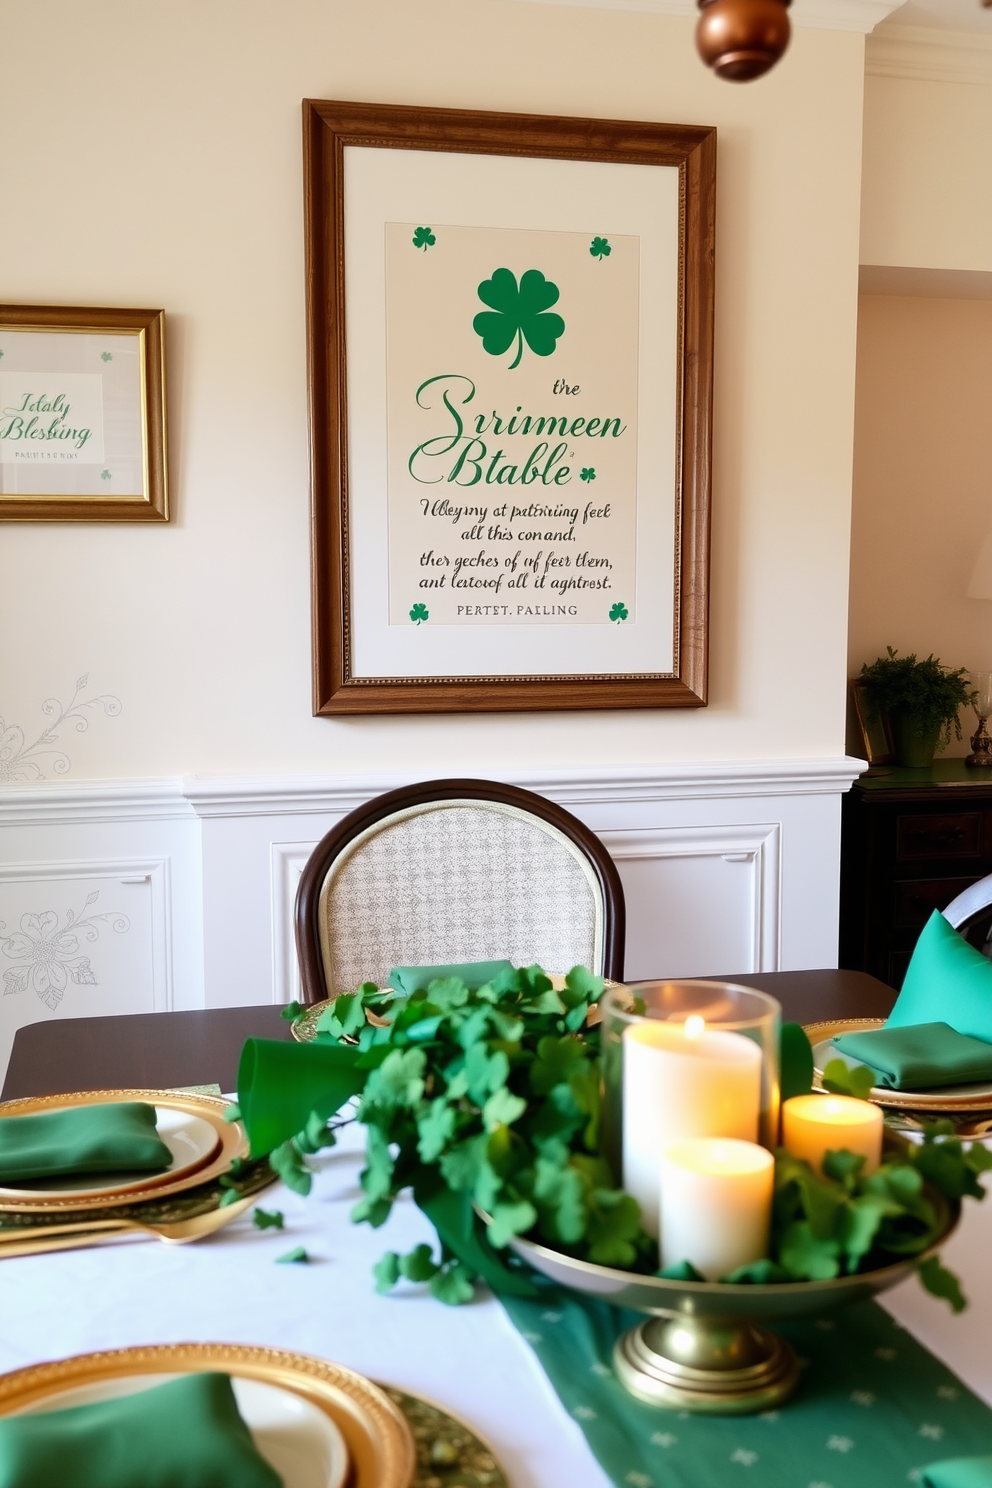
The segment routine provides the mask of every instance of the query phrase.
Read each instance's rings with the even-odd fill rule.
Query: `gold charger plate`
[[[130,1101],[143,1101],[157,1106],[180,1110],[198,1116],[212,1125],[218,1136],[219,1151],[202,1166],[186,1171],[178,1178],[163,1181],[163,1175],[151,1175],[143,1186],[137,1187],[130,1181],[117,1190],[102,1189],[88,1197],[77,1192],[69,1194],[25,1190],[15,1199],[5,1196],[0,1202],[0,1213],[46,1211],[71,1212],[106,1208],[118,1203],[136,1204],[144,1200],[161,1199],[207,1183],[228,1172],[233,1161],[247,1157],[249,1148],[248,1137],[241,1122],[226,1122],[223,1115],[227,1104],[222,1098],[169,1091],[131,1090],[108,1090],[29,1098],[0,1103],[0,1117],[28,1115],[80,1106]]]
[[[943,1090],[912,1091],[875,1087],[869,1092],[868,1099],[882,1106],[911,1111],[983,1112],[992,1110],[992,1085],[975,1084],[966,1086],[947,1087]],[[814,1051],[814,1088],[822,1089],[822,1067],[827,1061],[818,1050],[843,1033],[873,1031],[884,1026],[886,1020],[873,1018],[824,1021],[803,1025]],[[838,1049],[832,1057],[841,1058]]]
[[[379,1387],[345,1367],[310,1356],[262,1347],[220,1344],[179,1344],[104,1351],[32,1366],[0,1376],[0,1417],[79,1386],[128,1377],[215,1371],[268,1384],[301,1396],[328,1416],[344,1436],[351,1462],[348,1488],[411,1488],[417,1461],[413,1435],[400,1408]]]
[[[379,1385],[403,1413],[412,1432],[416,1454],[416,1468],[410,1488],[509,1488],[508,1480],[490,1447],[470,1426],[433,1402],[387,1385]]]
[[[291,1031],[293,1038],[301,1042],[311,1041],[316,1037],[318,1020],[337,998],[320,1000],[307,1007],[303,1013],[292,1022]],[[549,977],[555,990],[561,990],[565,985],[566,979],[564,975],[548,973]],[[623,984],[604,978],[604,988],[615,988]],[[591,1024],[599,1021],[599,1009],[597,1004],[590,1010],[598,1016],[586,1020]],[[388,985],[381,988],[381,992],[394,992]]]

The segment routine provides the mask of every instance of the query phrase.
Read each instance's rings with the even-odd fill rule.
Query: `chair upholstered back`
[[[420,791],[462,786],[469,790],[428,800],[413,800],[418,788],[392,793],[396,808],[377,813],[374,802],[354,813],[317,847],[302,880],[296,926],[306,1001],[354,990],[363,980],[384,984],[393,965],[460,962],[508,958],[516,965],[540,964],[548,971],[566,972],[576,963],[615,975],[617,916],[622,956],[623,899],[615,869],[602,846],[582,824],[552,804],[509,787],[489,787],[490,794],[514,799],[479,798],[472,789],[488,782],[431,782]],[[322,987],[307,971],[316,951]],[[317,941],[308,958],[306,940]],[[527,808],[534,800],[542,812]]]

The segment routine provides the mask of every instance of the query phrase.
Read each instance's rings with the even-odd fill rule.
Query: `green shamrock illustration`
[[[519,286],[513,273],[505,268],[499,268],[478,287],[479,298],[491,308],[474,316],[473,329],[482,339],[484,349],[489,355],[502,356],[517,339],[517,353],[509,368],[516,368],[521,360],[525,340],[533,352],[540,356],[549,356],[555,351],[557,340],[564,333],[565,323],[558,313],[546,313],[559,299],[559,289],[538,270],[530,269],[522,274]]]
[[[109,469],[104,469],[101,473],[101,479],[106,480],[111,480],[111,473]]]
[[[611,608],[609,612],[609,618],[611,621],[618,622],[626,620],[629,615],[629,611],[623,603],[618,600]]]
[[[580,472],[580,480],[584,482],[592,482],[596,477],[596,472],[594,467],[585,467]]]
[[[412,241],[414,247],[426,251],[430,247],[434,246],[436,242],[436,238],[429,226],[418,226],[415,230]]]
[[[598,236],[593,238],[589,251],[594,258],[599,258],[601,261],[611,253],[611,247],[607,238]]]
[[[415,603],[409,613],[409,618],[417,624],[419,624],[429,619],[429,612],[426,606],[422,603]]]
[[[109,362],[112,358],[112,354],[108,352],[103,352],[105,353],[101,353],[101,359],[105,362]]]

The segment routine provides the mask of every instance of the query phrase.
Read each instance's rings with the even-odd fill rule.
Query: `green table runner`
[[[626,1393],[612,1373],[611,1352],[619,1332],[644,1318],[540,1280],[541,1301],[500,1297],[509,1317],[531,1345],[568,1413],[576,1420],[606,1474],[618,1488],[732,1488],[737,1482],[757,1488],[899,1488],[927,1482],[922,1471],[929,1463],[992,1453],[992,1411],[876,1303],[861,1303],[825,1318],[778,1325],[777,1330],[790,1341],[805,1365],[798,1393],[778,1411],[736,1418],[696,1416],[645,1406]]]

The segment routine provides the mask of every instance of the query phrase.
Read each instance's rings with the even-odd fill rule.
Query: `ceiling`
[[[977,33],[992,36],[992,8],[983,8],[979,0],[909,0],[893,12],[877,29],[882,32],[896,26],[909,26]]]

